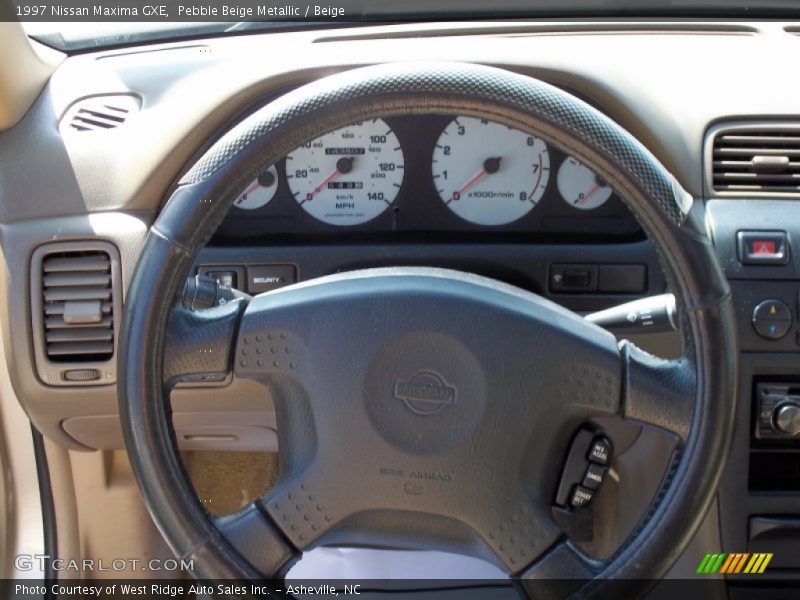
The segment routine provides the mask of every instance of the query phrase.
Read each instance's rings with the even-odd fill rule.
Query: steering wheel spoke
[[[624,387],[622,407],[622,415],[625,419],[660,428],[677,437],[681,442],[685,442],[690,430],[696,385],[695,371],[690,361],[684,358],[666,360],[653,356],[627,340],[619,344],[624,366]]]
[[[247,303],[246,299],[237,299],[223,305],[201,310],[191,310],[180,304],[176,305],[171,312],[165,337],[163,379],[166,386],[170,388],[183,381],[223,381],[231,372],[231,361],[232,347],[237,335],[240,317]]]
[[[518,576],[517,582],[524,596],[543,600],[560,599],[572,596],[586,583],[596,577],[602,569],[602,562],[587,556],[571,542],[567,540],[562,540],[552,547]]]
[[[214,518],[214,525],[234,549],[247,559],[251,566],[258,570],[266,579],[284,574],[295,561],[299,559],[300,553],[274,524],[269,516],[260,509],[259,502],[255,500],[234,514]]]

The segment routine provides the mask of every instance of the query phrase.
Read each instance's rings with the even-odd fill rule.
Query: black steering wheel
[[[119,364],[120,414],[132,466],[152,516],[176,555],[193,559],[197,575],[211,580],[279,577],[303,551],[322,544],[440,549],[490,559],[536,596],[593,596],[609,590],[635,596],[644,590],[642,581],[661,577],[689,543],[716,492],[733,429],[736,358],[730,291],[704,229],[701,209],[639,142],[594,108],[540,81],[494,68],[466,64],[425,62],[367,67],[324,78],[275,100],[226,133],[186,174],[152,226],[127,295]],[[619,193],[656,247],[678,304],[685,350],[680,360],[659,360],[543,298],[496,281],[454,271],[413,268],[367,270],[330,276],[194,313],[174,303],[195,258],[228,211],[236,194],[263,169],[300,145],[339,127],[377,117],[430,113],[474,116],[505,124],[541,138],[587,164]],[[212,518],[199,503],[178,457],[167,398],[170,387],[185,376],[230,374],[269,385],[277,409],[281,479],[266,496],[230,517]],[[603,562],[587,556],[561,532],[550,509],[572,435],[589,419],[612,415],[657,426],[674,434],[675,454],[661,486],[641,523],[613,556]]]

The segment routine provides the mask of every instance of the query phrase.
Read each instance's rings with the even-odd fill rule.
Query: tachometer
[[[269,203],[275,195],[278,185],[278,179],[277,172],[274,166],[270,166],[259,174],[258,178],[249,185],[234,201],[234,206],[244,210],[254,210],[262,207]]]
[[[458,117],[451,122],[440,135],[434,151],[432,169],[436,189],[448,208],[463,219],[479,225],[503,225],[519,219],[532,210],[542,197],[548,183],[550,166],[549,155],[545,142],[534,136],[504,125],[471,117]]]
[[[336,130],[298,148],[287,156],[286,168],[288,184],[297,201],[304,210],[319,220],[334,225],[357,225],[375,218],[388,208],[394,200],[402,184],[404,168],[401,146],[391,128],[380,118]]]
[[[604,182],[590,169],[570,155],[560,166],[557,177],[557,184],[560,193],[565,202],[578,209],[589,210],[597,208],[604,204],[612,195],[612,188]]]

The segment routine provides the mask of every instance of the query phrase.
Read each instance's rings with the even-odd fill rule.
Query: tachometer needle
[[[489,158],[484,161],[482,168],[460,188],[453,193],[450,201],[459,200],[461,195],[478,183],[488,174],[496,173],[500,167],[500,157],[492,157],[494,158]]]

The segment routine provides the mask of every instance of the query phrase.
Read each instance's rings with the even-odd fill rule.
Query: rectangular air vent
[[[102,251],[73,252],[49,254],[45,257],[42,264],[44,319],[44,328],[47,358],[56,361],[87,361],[106,360],[112,356],[114,346],[113,313],[110,256]]]
[[[38,332],[38,344],[34,344],[40,376],[50,385],[65,385],[111,383],[114,378],[114,350],[117,337],[120,306],[117,292],[119,284],[119,261],[115,247],[103,242],[72,242],[63,244],[52,244],[37,250],[32,267],[34,323],[35,336]]]
[[[711,185],[714,192],[742,195],[800,195],[800,126],[763,125],[731,126],[719,129],[714,134],[709,158]]]

